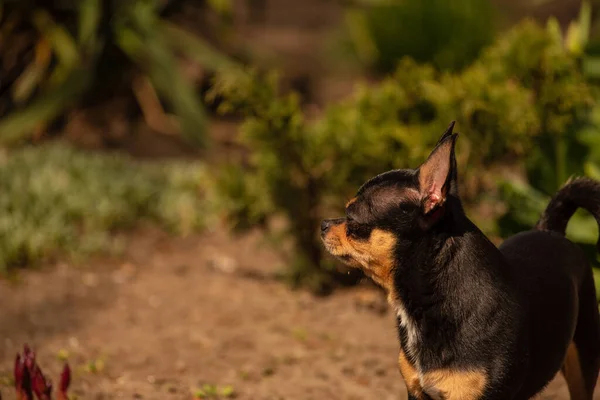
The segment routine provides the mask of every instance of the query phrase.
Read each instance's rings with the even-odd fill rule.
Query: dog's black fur
[[[348,206],[346,218],[323,221],[321,228],[322,239],[330,252],[348,264],[361,268],[389,293],[388,299],[398,314],[398,326],[401,348],[400,367],[407,384],[410,399],[469,399],[526,400],[540,392],[559,370],[563,369],[573,400],[591,400],[600,367],[600,323],[591,268],[583,251],[564,237],[567,222],[578,207],[588,210],[600,222],[600,184],[590,179],[576,179],[566,184],[551,201],[534,230],[521,233],[509,238],[498,249],[465,215],[458,194],[454,144],[457,137],[451,124],[428,159],[418,170],[395,170],[378,175],[363,185]]]

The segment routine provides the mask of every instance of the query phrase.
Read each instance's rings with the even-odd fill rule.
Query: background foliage
[[[494,186],[494,180],[501,179],[516,158],[527,157],[527,174],[550,194],[557,190],[569,175],[555,168],[583,173],[582,157],[587,157],[594,145],[580,143],[578,137],[595,126],[596,105],[592,89],[582,73],[577,56],[567,50],[562,41],[553,36],[552,25],[545,29],[532,22],[523,22],[482,53],[481,57],[460,72],[443,72],[428,64],[419,64],[410,58],[403,58],[393,75],[374,85],[359,86],[351,98],[327,108],[319,118],[310,120],[304,115],[296,95],[279,94],[274,76],[263,79],[255,74],[240,77],[222,76],[213,89],[227,100],[220,106],[223,112],[237,111],[247,115],[241,129],[243,144],[251,150],[249,170],[228,169],[221,180],[222,194],[236,201],[229,218],[237,225],[262,220],[273,214],[282,213],[290,220],[289,233],[293,236],[303,263],[296,266],[292,274],[296,283],[317,272],[329,271],[328,258],[324,258],[314,230],[320,219],[341,212],[341,206],[366,179],[380,172],[395,168],[415,167],[424,159],[449,121],[456,119],[462,134],[458,151],[464,200],[472,207]],[[508,211],[501,226],[487,225],[488,233],[507,235],[518,231],[522,207],[515,198],[516,183],[507,179],[506,192],[495,194],[495,201],[508,203]],[[577,225],[576,231],[588,231],[589,224]],[[525,198],[533,204],[536,194],[528,193]],[[543,208],[536,208],[534,223]],[[547,198],[535,204],[547,204]]]
[[[112,98],[118,86],[138,101],[136,110],[153,130],[171,137],[181,134],[188,146],[209,146],[209,117],[241,119],[239,135],[233,139],[244,155],[230,154],[206,163],[140,163],[119,155],[84,154],[60,144],[6,151],[1,167],[1,185],[8,194],[0,202],[0,231],[14,233],[0,244],[3,254],[1,269],[28,264],[60,254],[107,248],[113,233],[145,219],[186,234],[202,227],[208,217],[224,215],[230,226],[237,229],[264,228],[287,250],[289,269],[284,273],[294,285],[306,285],[322,293],[341,283],[354,283],[359,276],[347,275],[325,255],[316,234],[321,219],[341,213],[343,204],[366,179],[385,170],[418,166],[451,120],[457,120],[461,137],[458,150],[462,194],[471,217],[496,240],[532,226],[554,192],[573,174],[600,178],[600,112],[598,105],[600,66],[590,3],[583,2],[579,17],[563,27],[553,17],[543,24],[528,19],[500,31],[498,14],[489,1],[362,0],[346,3],[342,27],[346,45],[373,79],[362,81],[348,98],[315,110],[289,83],[249,56],[244,68],[208,43],[208,39],[178,25],[168,16],[180,1],[114,1],[84,0],[79,2],[5,1],[0,16],[0,51],[4,54],[0,83],[0,140],[5,146],[36,140],[75,108]],[[568,235],[584,245],[592,257],[598,229],[589,215],[579,212],[568,227]],[[215,36],[229,37],[235,14],[231,1],[202,1],[219,21]],[[203,75],[216,74],[214,83],[198,82],[184,72],[184,61],[200,65]],[[208,102],[221,112],[212,116],[201,94],[208,87]],[[282,215],[285,227],[272,222]],[[262,2],[247,2],[256,11]],[[291,253],[281,242],[293,243]]]
[[[6,56],[4,63],[4,78],[0,90],[8,94],[0,104],[0,114],[6,115],[0,122],[0,141],[5,144],[17,142],[39,135],[50,127],[54,121],[77,103],[114,95],[116,87],[129,86],[134,95],[144,88],[156,97],[139,106],[153,128],[162,133],[180,133],[192,144],[205,147],[207,123],[205,110],[191,80],[183,74],[178,64],[177,56],[182,54],[197,61],[206,69],[227,68],[229,61],[201,38],[190,34],[163,18],[161,14],[173,1],[155,1],[85,0],[73,2],[58,1],[8,0],[3,3],[0,21],[2,25],[2,50]],[[135,71],[141,75],[136,78]]]
[[[446,0],[434,0],[427,2],[416,0],[395,1],[377,0],[364,0],[356,2],[347,8],[345,15],[345,26],[348,40],[346,46],[361,62],[379,72],[394,72],[398,59],[408,56],[419,62],[431,63],[438,68],[444,70],[456,70],[467,66],[477,58],[481,50],[492,42],[495,34],[496,16],[491,3],[487,1],[469,0],[458,1]]]
[[[138,226],[143,221],[152,222],[176,234],[188,234],[202,229],[210,219],[211,210],[214,206],[210,189],[210,177],[202,165],[176,162],[143,164],[125,156],[96,153],[83,153],[61,143],[25,148],[13,153],[3,153],[0,159],[0,189],[3,195],[0,199],[0,243],[0,274],[11,268],[34,264],[67,254],[75,256],[103,251],[118,250],[120,244],[113,234],[121,230]]]

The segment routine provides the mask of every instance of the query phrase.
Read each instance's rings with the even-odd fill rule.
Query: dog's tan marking
[[[441,369],[427,372],[420,376],[420,381],[422,390],[434,399],[447,400],[474,400],[478,399],[483,395],[487,382],[487,374],[482,370],[465,371],[448,369]]]
[[[369,277],[376,283],[386,290],[388,297],[388,301],[397,313],[403,311],[402,305],[401,305],[394,289],[393,274],[394,259],[393,254],[394,248],[396,244],[396,238],[392,233],[379,229],[373,229],[368,240],[356,240],[347,236],[346,231],[346,223],[344,222],[330,228],[324,238],[324,243],[328,251],[333,255],[341,258],[348,265],[357,268],[361,268],[365,274]]]
[[[393,278],[392,274],[393,266],[393,250],[396,243],[396,238],[392,233],[379,229],[374,229],[371,234],[368,240],[356,240],[346,235],[346,223],[344,222],[330,228],[324,239],[324,242],[328,250],[334,255],[340,257],[344,257],[344,262],[354,267],[360,268],[371,278],[378,284],[391,293],[393,289]]]
[[[331,227],[325,236],[323,241],[327,249],[332,255],[342,258],[343,262],[355,268],[361,268],[366,275],[386,290],[388,302],[400,320],[400,324],[405,327],[408,337],[406,345],[410,354],[416,343],[418,335],[414,324],[410,319],[403,306],[394,288],[394,277],[393,273],[394,261],[393,255],[396,239],[392,233],[379,229],[373,229],[368,240],[354,240],[346,235],[346,222]]]
[[[583,378],[578,350],[574,342],[571,342],[569,346],[562,366],[561,371],[567,383],[571,400],[590,400],[592,395],[587,393],[586,386]]]
[[[413,396],[420,400],[423,398],[423,393],[419,379],[419,375],[417,371],[407,358],[405,354],[401,349],[399,354],[398,363],[401,374],[405,382],[408,392]]]

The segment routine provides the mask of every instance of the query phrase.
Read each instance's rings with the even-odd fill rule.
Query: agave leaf
[[[146,71],[153,85],[162,96],[167,99],[177,115],[181,118],[182,132],[186,138],[200,147],[206,144],[205,133],[207,123],[204,109],[192,86],[179,71],[175,57],[170,51],[165,39],[159,32],[155,30],[156,22],[151,13],[149,7],[140,7],[139,2],[137,7],[130,8],[128,12],[129,19],[120,21],[117,25],[115,34],[118,45],[140,68]]]
[[[43,76],[43,70],[40,69],[33,60],[17,79],[12,88],[12,97],[16,105],[22,104],[28,99]]]
[[[593,272],[595,282],[596,292],[597,299],[600,301],[600,269],[594,267]]]
[[[70,66],[75,66],[79,64],[80,58],[76,43],[72,36],[64,26],[56,24],[49,13],[42,9],[38,9],[33,12],[32,21],[37,30],[49,41],[61,63]]]
[[[99,0],[80,0],[78,11],[79,11],[78,18],[78,41],[79,47],[87,51],[91,48],[95,48],[97,43],[97,31],[100,21],[102,11]]]
[[[41,80],[48,68],[51,58],[51,52],[48,42],[43,38],[36,44],[35,51],[35,58],[16,81],[13,87],[13,98],[16,103],[20,104],[27,100]]]
[[[59,86],[46,93],[41,95],[31,104],[27,108],[11,113],[0,121],[0,143],[6,144],[10,144],[29,137],[37,126],[42,123],[51,120],[57,116],[69,105],[79,98],[91,83],[92,73],[86,69],[77,69]]]
[[[161,21],[159,27],[169,45],[189,58],[197,62],[206,68],[213,71],[232,70],[239,68],[237,64],[228,57],[213,48],[204,40],[186,31],[167,21]]]

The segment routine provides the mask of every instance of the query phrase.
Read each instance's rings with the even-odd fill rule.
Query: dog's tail
[[[564,235],[569,220],[578,208],[582,208],[591,213],[600,226],[600,183],[592,179],[582,177],[569,180],[553,197],[536,225],[536,229],[553,231]],[[600,252],[600,239],[597,243],[597,248]]]
[[[562,367],[562,371],[568,385],[571,399],[588,400],[592,399],[600,368],[600,320],[597,307],[595,286],[591,268],[588,268],[579,288],[579,306],[577,323],[573,338],[573,342],[569,347]],[[554,195],[536,226],[537,229],[553,231],[564,235],[569,220],[578,208],[582,208],[591,213],[600,226],[600,182],[587,178],[578,178],[569,181]],[[596,246],[600,252],[600,239]]]

